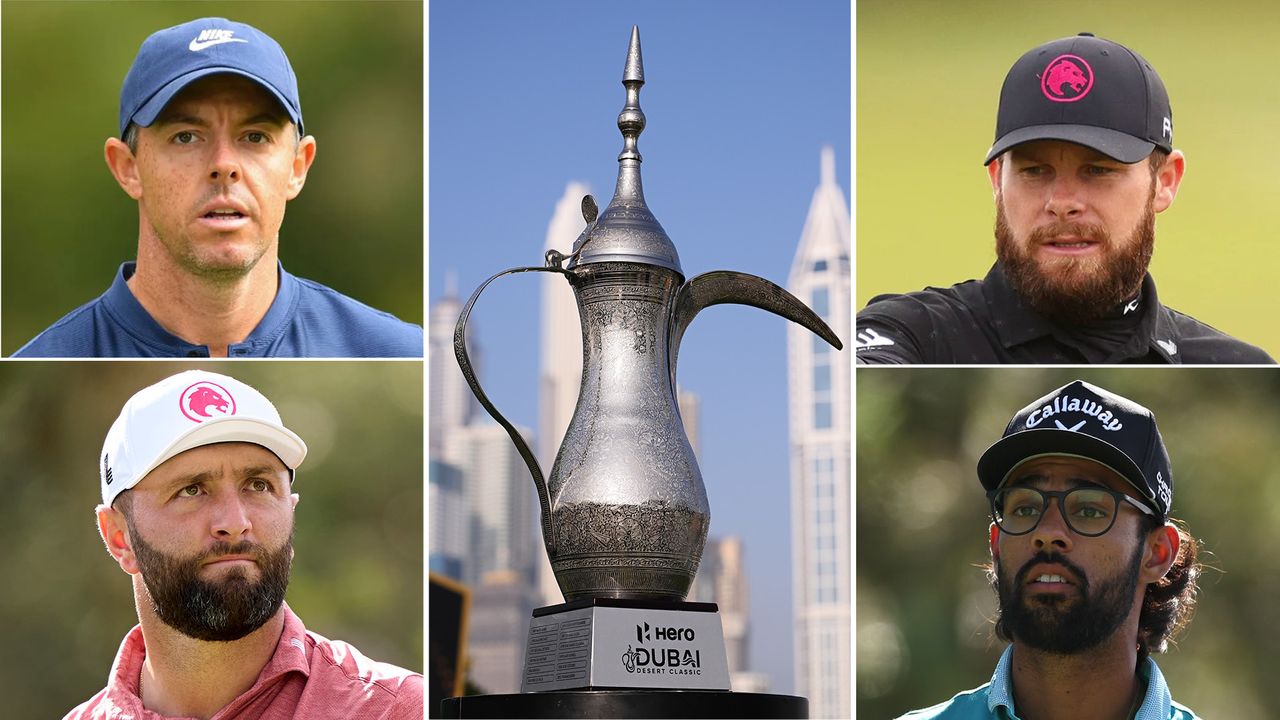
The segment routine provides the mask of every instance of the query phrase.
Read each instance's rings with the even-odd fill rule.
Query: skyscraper
[[[793,576],[793,604],[795,616],[795,672],[797,693],[809,698],[812,717],[851,717],[850,494],[851,490],[850,399],[850,351],[837,351],[805,329],[794,324],[788,326]],[[821,316],[848,347],[850,325],[850,215],[842,189],[836,184],[834,151],[828,146],[821,153],[821,181],[814,194],[788,280],[788,289]]]
[[[428,336],[429,430],[428,447],[430,457],[436,458],[443,449],[445,435],[451,430],[467,425],[473,416],[474,397],[463,376],[453,352],[453,334],[462,306],[457,296],[456,281],[451,273],[447,280],[444,294],[434,304],[429,313]],[[473,364],[477,363],[478,351],[469,343]],[[474,328],[468,334],[474,338]]]

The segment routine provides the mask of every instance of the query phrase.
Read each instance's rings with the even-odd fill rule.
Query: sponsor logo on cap
[[[1046,98],[1055,102],[1073,102],[1083,99],[1093,87],[1094,77],[1091,67],[1084,59],[1074,55],[1063,54],[1050,61],[1041,75],[1041,89]]]
[[[234,415],[236,411],[235,401],[231,394],[224,388],[212,382],[202,381],[189,386],[180,396],[180,409],[187,418],[198,423],[216,417]]]
[[[1165,508],[1169,508],[1171,497],[1171,491],[1166,480],[1163,477],[1161,472],[1157,470],[1156,479],[1158,487],[1158,494]]]
[[[109,454],[103,454],[103,471],[105,482],[105,484],[110,485],[113,481],[113,473],[109,463]]]
[[[1051,402],[1031,412],[1024,423],[1027,428],[1034,428],[1055,415],[1066,413],[1080,413],[1097,419],[1103,429],[1114,432],[1122,429],[1123,425],[1117,417],[1109,410],[1105,410],[1101,404],[1093,400],[1062,396],[1058,396]],[[1059,429],[1074,431],[1079,431],[1089,419],[1085,418],[1068,427],[1057,419],[1053,420]]]
[[[243,43],[247,43],[249,40],[233,37],[234,31],[223,29],[205,29],[197,37],[191,40],[188,46],[189,50],[193,52],[198,52],[215,45],[234,42]]]

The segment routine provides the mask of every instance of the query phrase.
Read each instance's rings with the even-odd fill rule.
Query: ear
[[[1156,171],[1155,182],[1155,192],[1153,200],[1153,204],[1155,212],[1161,212],[1171,206],[1176,196],[1180,183],[1185,171],[1185,157],[1181,150],[1173,150],[1165,159],[1164,164]]]
[[[307,174],[315,158],[317,147],[316,139],[308,134],[300,140],[292,163],[291,174],[288,185],[287,199],[292,200],[300,193],[305,183]]]
[[[121,188],[132,198],[138,201],[142,196],[142,185],[137,172],[137,163],[134,155],[127,145],[122,140],[115,138],[108,138],[104,147],[104,153],[107,165]]]
[[[300,495],[296,493],[290,494],[291,506],[295,511],[300,499]]]
[[[100,533],[108,552],[118,563],[123,571],[134,576],[140,572],[132,546],[132,542],[126,520],[120,511],[108,506],[99,504],[96,510],[97,521]]]
[[[989,175],[990,182],[993,190],[993,196],[998,196],[1001,188],[1000,184],[1003,155],[990,162],[986,168]]]
[[[1139,577],[1140,583],[1144,585],[1159,580],[1165,576],[1176,560],[1180,547],[1181,540],[1176,526],[1170,523],[1166,523],[1153,531],[1146,538],[1146,549]]]
[[[993,562],[999,560],[999,547],[998,543],[999,539],[999,529],[993,521],[989,526],[989,548]]]

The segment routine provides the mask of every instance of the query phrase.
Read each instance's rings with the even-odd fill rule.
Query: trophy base
[[[439,709],[443,718],[715,718],[808,718],[808,700],[802,697],[757,693],[738,693],[725,691],[621,690],[585,690],[530,693],[455,697],[443,700]]]
[[[589,598],[533,610],[526,649],[522,693],[613,688],[729,691],[730,685],[722,628],[715,603],[597,598]]]

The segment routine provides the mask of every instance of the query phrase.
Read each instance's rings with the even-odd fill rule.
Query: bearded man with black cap
[[[308,453],[304,441],[284,425],[273,403],[253,388],[228,376],[188,370],[140,391],[127,402],[106,437],[100,464],[101,503],[96,511],[100,534],[110,555],[131,578],[139,622],[124,638],[104,689],[65,716],[68,720],[194,718],[277,720],[308,718],[417,720],[423,717],[423,675],[367,658],[349,644],[310,632],[284,601],[293,555],[293,515],[300,496],[292,491],[296,470]]]
[[[1078,380],[1047,394],[1016,413],[1002,436],[978,460],[977,474],[990,502],[990,577],[1000,601],[995,633],[1011,643],[1001,656],[991,682],[938,705],[902,716],[916,720],[981,718],[1035,720],[1089,718],[1093,720],[1194,720],[1194,712],[1172,700],[1170,689],[1151,655],[1166,651],[1170,639],[1191,619],[1199,572],[1195,538],[1168,518],[1174,485],[1168,454],[1151,411],[1126,398]]]
[[[910,293],[877,296],[857,315],[856,350],[858,363],[1020,363],[1275,364],[1267,353],[1161,304],[1148,269],[1154,249],[1155,215],[1171,207],[1185,172],[1185,154],[1173,147],[1173,116],[1164,84],[1147,60],[1122,45],[1084,33],[1044,44],[1024,54],[1009,71],[1000,94],[995,141],[984,159],[995,198],[997,261],[984,279]]]

